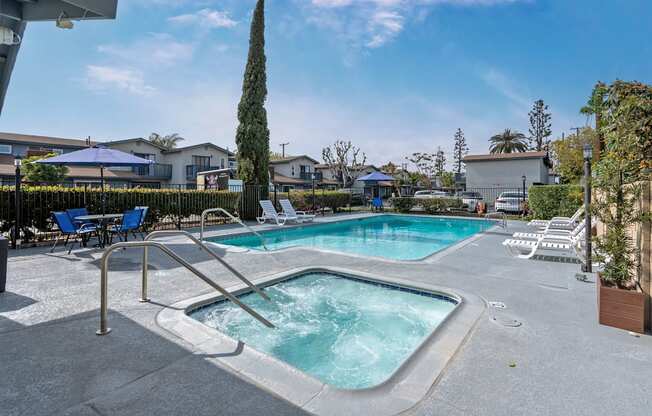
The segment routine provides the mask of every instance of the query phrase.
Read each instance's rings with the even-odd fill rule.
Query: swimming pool
[[[417,260],[422,259],[487,229],[491,228],[494,224],[487,220],[398,215],[381,215],[355,220],[347,220],[330,223],[279,229],[261,233],[268,248],[273,250],[296,246],[315,247],[334,251],[399,260]],[[248,234],[227,238],[212,238],[207,240],[223,244],[262,250],[261,240],[256,235]]]
[[[266,301],[253,292],[239,298],[275,324],[276,329],[267,328],[229,301],[221,301],[190,311],[189,315],[199,321],[299,369],[325,383],[341,389],[357,389],[373,387],[388,379],[458,305],[459,301],[449,296],[373,282],[322,271],[305,273],[265,288],[272,301]]]

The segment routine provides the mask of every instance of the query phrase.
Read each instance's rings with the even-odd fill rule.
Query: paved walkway
[[[29,249],[14,253],[10,259],[7,292],[0,295],[0,412],[4,415],[284,415],[303,414],[286,401],[216,365],[214,357],[202,355],[155,324],[155,314],[168,304],[211,291],[209,287],[159,254],[151,253],[150,304],[138,304],[140,273],[140,251],[117,252],[111,262],[109,297],[111,335],[97,337],[99,299],[99,250],[79,250],[68,256],[62,251],[50,255],[46,249]],[[596,324],[595,284],[577,281],[578,264],[510,258],[499,244],[506,234],[501,231],[487,234],[456,251],[428,262],[400,263],[336,254],[325,255],[308,249],[262,254],[228,252],[225,258],[246,275],[255,278],[296,267],[309,266],[336,266],[456,288],[477,294],[487,300],[505,302],[506,310],[489,309],[428,396],[408,413],[416,415],[650,415],[652,407],[652,336],[636,336]],[[197,264],[199,269],[226,286],[237,283],[215,261],[182,240],[174,240],[174,249]],[[510,328],[499,323],[516,319],[523,325]],[[509,233],[522,229],[521,223],[510,223]]]

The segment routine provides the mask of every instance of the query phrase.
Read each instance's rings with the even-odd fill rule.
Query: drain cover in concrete
[[[507,327],[519,327],[523,324],[521,322],[513,318],[506,316],[492,316],[492,321],[500,325]]]
[[[502,302],[495,301],[492,301],[488,302],[489,306],[494,308],[501,309],[505,309],[506,307],[506,305]]]

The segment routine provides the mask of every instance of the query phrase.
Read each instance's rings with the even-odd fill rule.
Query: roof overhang
[[[17,34],[22,38],[28,21],[56,21],[64,12],[67,19],[74,20],[105,19],[112,19],[116,17],[118,0],[0,0],[0,26],[7,27]],[[20,47],[19,45],[0,45],[0,113],[1,113],[11,76]]]

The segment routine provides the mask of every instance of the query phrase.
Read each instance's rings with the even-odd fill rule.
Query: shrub
[[[409,213],[416,204],[415,198],[409,197],[396,197],[391,199],[392,206],[399,212],[404,213]]]
[[[459,209],[463,207],[463,203],[461,199],[457,198],[435,198],[431,199],[424,199],[419,201],[420,204],[428,214],[434,214],[443,213],[449,211],[453,209]]]
[[[138,205],[150,207],[146,221],[150,226],[159,223],[176,221],[180,215],[182,219],[201,214],[204,209],[220,207],[232,213],[238,213],[241,194],[236,192],[216,191],[141,189],[107,189],[106,194],[106,212],[122,212]],[[21,224],[42,232],[49,231],[53,225],[50,220],[52,211],[63,211],[70,208],[86,207],[91,213],[100,213],[102,193],[99,189],[52,187],[22,187]],[[0,230],[7,231],[12,225],[12,221],[15,216],[14,187],[0,187]]]
[[[348,192],[332,191],[327,191],[315,190],[315,200],[314,205],[316,209],[329,208],[334,212],[335,212],[349,205],[351,200],[351,196]],[[277,200],[284,199],[289,199],[296,210],[310,211],[313,207],[313,194],[311,190],[307,190],[305,191],[292,191],[288,193],[277,193],[276,196]],[[274,200],[274,194],[270,193],[270,198]]]
[[[563,216],[570,217],[583,204],[583,190],[582,186],[576,185],[544,185],[540,186],[531,186],[528,193],[528,207],[533,218],[548,220],[557,216]]]

